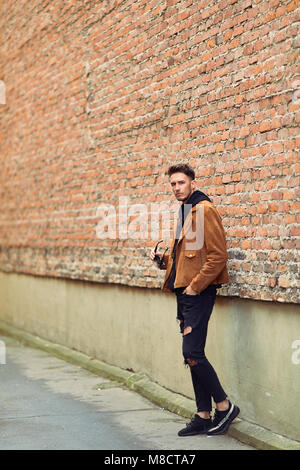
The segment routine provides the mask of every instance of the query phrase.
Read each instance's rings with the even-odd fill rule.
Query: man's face
[[[173,192],[175,196],[178,201],[185,202],[195,188],[195,181],[193,180],[188,176],[183,173],[179,172],[175,173],[170,176],[170,182]]]

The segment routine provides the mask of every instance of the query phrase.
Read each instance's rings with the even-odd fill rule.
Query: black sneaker
[[[186,427],[182,429],[178,432],[178,436],[190,436],[200,434],[206,434],[208,430],[211,426],[212,425],[211,420],[210,418],[206,419],[201,418],[198,414],[195,414],[195,415],[190,422],[191,423],[187,423]]]
[[[214,418],[212,422],[212,426],[210,428],[207,432],[208,435],[216,435],[225,433],[228,429],[233,420],[237,417],[240,411],[238,407],[229,401],[229,407],[227,410],[223,411],[215,410]]]

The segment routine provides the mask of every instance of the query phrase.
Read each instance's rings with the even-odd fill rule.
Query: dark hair
[[[173,165],[168,168],[168,172],[167,173],[169,177],[175,173],[183,173],[189,177],[193,180],[195,179],[195,173],[193,169],[187,164],[176,164],[178,165]]]

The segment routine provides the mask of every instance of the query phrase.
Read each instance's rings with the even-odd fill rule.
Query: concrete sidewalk
[[[0,340],[4,342],[6,349],[6,364],[0,364],[0,394],[1,398],[0,413],[0,450],[49,449],[53,450],[62,449],[147,450],[191,450],[214,449],[244,450],[251,448],[241,443],[228,435],[215,437],[199,436],[195,438],[178,438],[177,433],[187,420],[152,403],[137,393],[128,389],[119,382],[100,377],[89,371],[64,361],[44,351],[22,344],[15,339],[0,335]]]

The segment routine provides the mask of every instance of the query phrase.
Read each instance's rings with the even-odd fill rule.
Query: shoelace
[[[196,419],[194,416],[189,423],[188,421],[186,424],[186,426],[190,426],[195,423]]]

